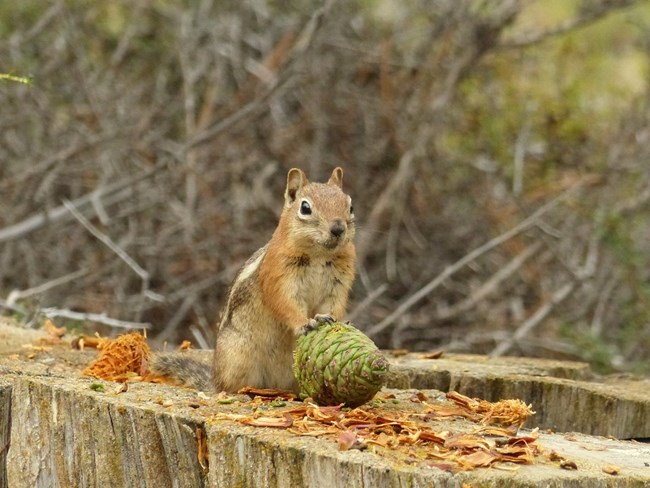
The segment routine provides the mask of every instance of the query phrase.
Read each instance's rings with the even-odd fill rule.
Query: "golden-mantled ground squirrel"
[[[355,233],[354,215],[350,197],[342,191],[342,169],[336,167],[327,183],[311,183],[300,169],[292,169],[288,172],[284,206],[278,225],[269,242],[255,253],[242,267],[231,286],[218,328],[210,381],[206,366],[192,361],[181,354],[156,356],[151,367],[156,372],[177,378],[183,383],[202,389],[234,392],[245,386],[297,390],[292,368],[293,354],[297,336],[324,320],[341,319],[345,313],[350,289],[354,280],[356,255],[353,240]]]

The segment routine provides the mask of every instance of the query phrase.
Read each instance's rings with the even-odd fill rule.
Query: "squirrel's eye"
[[[300,214],[303,215],[309,215],[313,212],[312,211],[311,207],[308,201],[304,200],[301,202],[300,209]]]
[[[351,205],[350,205],[349,209],[349,213],[351,216],[354,212],[354,207]]]

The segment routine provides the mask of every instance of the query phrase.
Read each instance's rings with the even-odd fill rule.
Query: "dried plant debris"
[[[472,399],[459,393],[453,391],[446,394],[446,397],[460,407],[466,413],[460,414],[454,414],[464,416],[471,420],[478,421],[483,424],[495,424],[507,426],[514,425],[521,426],[534,412],[531,405],[527,405],[522,401],[518,399],[511,399],[501,400],[494,403],[479,399]]]
[[[142,381],[147,382],[178,385],[178,381],[171,378],[154,373],[149,370],[149,362],[152,355],[151,349],[147,343],[147,338],[138,332],[132,332],[113,339],[97,336],[92,338],[84,336],[77,345],[81,350],[84,346],[96,348],[99,352],[99,356],[94,360],[82,371],[83,375],[110,381],[123,382],[138,382]]]
[[[148,362],[151,355],[151,351],[144,336],[136,332],[122,335],[114,339],[106,338],[99,338],[97,344],[99,355],[81,374],[110,381],[122,382],[135,379],[140,380],[148,373]]]
[[[602,471],[607,474],[613,475],[617,475],[621,472],[621,468],[615,465],[611,464],[606,464],[602,467]]]
[[[215,413],[211,420],[232,420],[248,426],[282,429],[294,435],[326,438],[337,444],[340,450],[368,450],[394,461],[427,466],[448,471],[470,470],[480,467],[511,469],[518,464],[532,464],[542,450],[537,444],[537,430],[522,435],[518,429],[533,412],[531,407],[518,400],[503,400],[495,402],[469,398],[456,392],[446,393],[447,401],[432,400],[422,392],[407,393],[403,395],[385,394],[359,408],[351,409],[342,405],[318,406],[309,398],[302,403],[291,402],[293,395],[280,390],[245,388],[238,393],[250,396],[251,400],[243,403],[235,396],[215,397],[215,403],[231,411]],[[157,378],[147,370],[151,353],[145,337],[138,333],[129,333],[114,339],[98,338],[99,356],[83,371],[84,375],[111,381],[141,381],[166,382],[164,378]],[[465,419],[470,422],[449,422],[456,419]],[[458,425],[457,429],[451,430],[449,425]]]
[[[59,339],[65,335],[67,331],[67,327],[57,327],[52,320],[48,319],[44,323],[42,329],[50,336]]]
[[[522,403],[519,409],[513,409],[512,399],[493,403],[482,400],[473,400],[453,392],[448,395],[452,402],[434,403],[389,400],[394,395],[386,395],[386,400],[374,401],[356,409],[347,409],[342,406],[318,406],[310,401],[280,409],[257,408],[252,412],[244,414],[234,411],[216,414],[212,420],[232,420],[248,426],[280,428],[294,435],[326,438],[338,444],[339,450],[366,449],[396,461],[433,467],[449,471],[469,470],[481,467],[493,467],[507,469],[515,464],[532,464],[542,450],[536,443],[539,434],[537,430],[519,435],[518,426],[533,412]],[[460,417],[470,420],[475,424],[462,423],[456,432],[448,429],[450,417]],[[444,417],[447,422],[440,422]]]
[[[296,395],[292,392],[284,390],[268,388],[264,388],[244,387],[237,392],[240,394],[246,394],[251,398],[258,397],[256,396],[267,398],[276,399],[280,398],[288,400],[292,400],[296,398]]]

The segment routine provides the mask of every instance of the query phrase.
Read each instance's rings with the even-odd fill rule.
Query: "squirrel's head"
[[[326,252],[332,252],[346,245],[354,238],[355,230],[353,209],[350,196],[344,193],[342,189],[342,182],[343,170],[338,166],[333,171],[331,176],[327,183],[311,183],[302,170],[294,168],[288,172],[283,217],[287,219],[290,231],[296,245],[313,248],[314,245],[321,247]]]

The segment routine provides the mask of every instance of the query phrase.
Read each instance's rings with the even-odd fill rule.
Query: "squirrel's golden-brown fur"
[[[354,278],[356,256],[353,242],[355,228],[350,197],[342,191],[342,169],[336,167],[327,183],[311,183],[302,171],[294,168],[288,172],[284,206],[278,225],[269,242],[255,253],[243,266],[231,286],[218,328],[212,368],[212,383],[216,391],[234,392],[245,386],[297,390],[292,368],[293,352],[297,336],[305,325],[313,324],[313,319],[326,316],[340,318],[345,314],[349,292]],[[158,365],[158,371],[183,379],[182,361]],[[192,376],[196,377],[196,368],[192,368]]]

